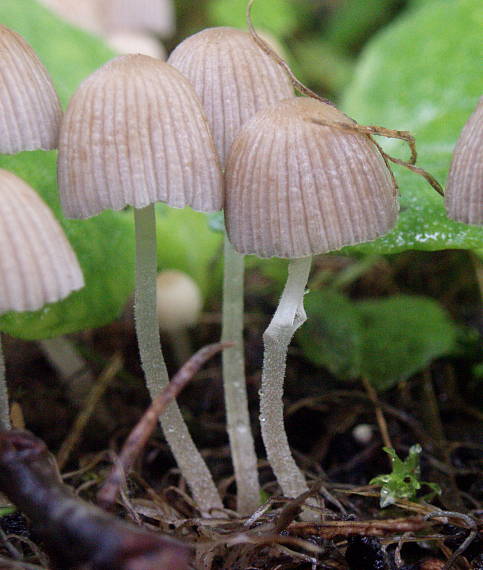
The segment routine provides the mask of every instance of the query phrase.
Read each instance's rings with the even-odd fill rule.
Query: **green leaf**
[[[377,476],[370,481],[370,485],[380,485],[380,505],[382,509],[394,503],[399,499],[405,499],[414,500],[419,489],[424,485],[428,486],[432,491],[429,496],[441,493],[440,487],[434,483],[424,482],[420,481],[420,457],[422,450],[421,445],[415,444],[409,450],[409,455],[405,460],[401,460],[397,455],[395,449],[384,447],[383,450],[391,457],[392,471],[390,474]]]
[[[307,294],[304,301],[306,311],[309,318],[297,333],[297,339],[307,357],[316,365],[325,367],[340,379],[347,380],[358,377],[360,373],[361,361],[361,324],[356,305],[343,295],[331,289],[326,289]]]
[[[476,72],[481,63],[481,28],[483,21],[483,7],[480,0],[435,0],[409,10],[372,40],[360,59],[352,85],[347,90],[342,106],[345,111],[360,123],[410,131],[416,136],[419,155],[418,164],[433,174],[441,184],[445,183],[454,146],[464,124],[475,108],[483,87],[482,75]],[[393,231],[372,243],[344,250],[350,252],[395,253],[409,249],[432,250],[452,248],[474,249],[483,247],[483,229],[451,221],[446,216],[442,198],[421,178],[401,167],[396,167],[395,171],[401,192],[401,212],[399,222]],[[393,155],[404,156],[407,152],[401,143],[379,138],[385,149]]]
[[[209,216],[189,209],[175,209],[164,206],[157,206],[157,252],[159,269],[178,269],[190,275],[198,284],[205,298],[220,288],[222,266],[221,262],[223,250],[223,234],[211,230],[209,226]]]
[[[453,348],[456,337],[456,327],[436,301],[429,298],[402,295],[380,300],[363,301],[356,304],[362,322],[361,365],[360,374],[365,377],[380,391],[388,389],[423,369],[434,359],[446,354]]]
[[[344,380],[364,376],[380,391],[388,389],[423,369],[434,359],[448,353],[455,346],[456,328],[435,300],[427,298],[402,295],[380,300],[353,302],[338,293],[328,289],[307,295],[305,303],[308,319],[296,336],[306,355],[315,365],[327,367],[338,379]]]
[[[288,36],[292,34],[297,25],[297,11],[292,3],[286,0],[262,0],[254,3],[252,11],[252,18],[255,26],[269,31],[278,36]],[[212,0],[208,5],[208,17],[211,26],[229,26],[246,29],[246,10],[247,0]]]
[[[134,254],[133,224],[130,214],[109,212],[88,220],[80,221],[67,220],[62,216],[57,193],[56,176],[56,152],[23,152],[14,156],[0,156],[0,167],[11,170],[24,179],[36,190],[52,209],[60,222],[81,263],[87,287],[58,303],[52,304],[37,312],[7,313],[0,318],[0,330],[25,339],[35,339],[55,336],[102,325],[114,319],[120,312],[133,288]],[[0,4],[0,21],[21,34],[30,43],[50,72],[64,104],[82,80],[111,57],[112,53],[97,39],[63,22],[32,0],[3,0]]]

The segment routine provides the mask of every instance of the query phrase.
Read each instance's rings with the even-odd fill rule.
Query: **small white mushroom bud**
[[[166,270],[159,273],[156,284],[157,290],[157,313],[160,329],[164,331],[177,331],[194,325],[198,321],[202,305],[202,300],[200,290],[195,281],[188,275],[182,271],[174,270]]]
[[[177,366],[182,366],[190,357],[193,352],[187,328],[195,325],[199,318],[202,306],[202,299],[200,289],[194,280],[184,272],[176,270],[166,270],[159,273],[156,284],[157,296],[157,314],[160,328],[169,338]]]

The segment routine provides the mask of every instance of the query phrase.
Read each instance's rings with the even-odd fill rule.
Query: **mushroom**
[[[156,286],[157,303],[156,307],[159,326],[160,330],[166,333],[170,339],[177,363],[180,367],[188,360],[192,353],[187,329],[195,324],[199,320],[202,304],[201,292],[196,282],[187,274],[178,270],[171,269],[160,272],[157,277]]]
[[[199,211],[216,211],[222,207],[222,177],[213,141],[200,103],[189,81],[171,66],[159,60],[144,55],[125,55],[113,59],[85,80],[71,99],[61,128],[58,164],[58,177],[62,204],[67,217],[87,218],[107,208],[118,210],[130,205],[134,207],[136,242],[136,278],[135,309],[136,329],[142,364],[145,373],[147,386],[153,399],[169,381],[161,349],[156,311],[156,244],[154,203],[161,200],[179,209],[188,205]],[[222,502],[205,463],[192,440],[177,404],[173,402],[160,419],[166,438],[202,512],[222,508]]]
[[[378,148],[367,135],[348,131],[337,125],[356,125],[353,121],[329,104],[311,98],[299,97],[286,100],[259,113],[244,126],[232,146],[226,167],[226,203],[225,208],[228,236],[235,249],[240,253],[289,259],[288,278],[278,307],[270,324],[264,334],[264,356],[260,410],[261,431],[269,461],[285,496],[295,497],[309,490],[304,477],[292,457],[283,423],[283,380],[285,372],[287,348],[295,331],[306,319],[303,301],[312,255],[336,250],[346,245],[369,241],[386,232],[394,225],[397,215],[396,186],[391,173]]]
[[[59,100],[47,71],[33,50],[19,34],[0,24],[0,122],[2,135],[0,139],[0,153],[11,154],[22,151],[39,149],[50,150],[57,147],[59,127],[62,113]]]
[[[57,147],[59,125],[62,113],[59,100],[47,71],[29,44],[16,32],[0,24],[0,120],[2,135],[0,142],[0,153],[12,154],[20,151],[42,149],[49,150]],[[56,293],[52,282],[44,282],[21,284],[22,276],[28,275],[27,270],[33,275],[35,266],[29,267],[24,252],[22,258],[16,258],[10,255],[20,249],[19,234],[6,234],[7,227],[16,228],[12,217],[6,219],[0,229],[0,312],[11,310],[34,310],[46,303],[62,298],[63,290],[60,285]],[[8,208],[12,209],[12,215],[19,215],[19,210],[29,197],[29,207],[33,210],[23,214],[23,223],[29,225],[27,220],[30,214],[35,221],[46,219],[50,225],[46,235],[58,235],[60,228],[56,225],[53,231],[50,211],[44,212],[46,208],[36,195],[31,199],[32,190],[25,192],[26,184],[12,174],[0,170],[0,194],[3,199],[0,208],[4,215]],[[9,428],[8,399],[5,377],[5,368],[0,344],[0,423]],[[11,202],[14,198],[6,196],[7,191],[21,187],[19,201]],[[37,238],[29,232],[30,248],[34,247]],[[20,286],[19,292],[12,291],[12,285],[15,281]],[[42,250],[42,255],[52,255],[50,248],[47,253]],[[30,263],[35,264],[35,260],[31,258]],[[44,288],[39,290],[41,283]]]
[[[476,109],[466,123],[457,142],[454,152],[445,194],[445,205],[449,217],[455,220],[469,224],[483,224],[483,123],[483,96],[479,101]]]
[[[293,96],[293,90],[286,74],[265,52],[260,49],[247,32],[227,27],[219,27],[206,29],[186,39],[178,45],[167,60],[190,79],[204,106],[217,148],[223,164],[233,141],[243,124],[257,112],[283,99]],[[227,425],[237,488],[237,510],[242,514],[249,514],[259,506],[260,497],[256,458],[249,416],[245,378],[243,336],[243,297],[244,257],[235,252],[228,239],[225,238],[222,341],[236,341],[235,347],[222,351],[224,391]]]
[[[33,311],[64,298],[84,286],[83,276],[75,254],[61,228],[50,210],[31,187],[15,175],[0,168],[0,314],[10,311]],[[0,426],[9,427],[8,400],[5,379],[5,370],[0,347]]]

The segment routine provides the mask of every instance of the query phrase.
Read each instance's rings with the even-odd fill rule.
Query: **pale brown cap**
[[[59,100],[47,71],[33,50],[20,35],[0,24],[0,153],[11,154],[22,151],[40,149],[49,150],[57,147],[59,127],[62,113]]]
[[[30,311],[39,309],[46,304],[60,300],[84,286],[84,279],[75,254],[62,229],[50,210],[33,189],[15,175],[0,168],[0,314],[7,311]]]
[[[259,113],[245,125],[233,145],[227,162],[226,175],[226,217],[228,236],[235,249],[241,253],[269,257],[296,258],[336,250],[344,246],[369,241],[386,232],[394,225],[398,210],[395,183],[385,162],[377,148],[366,135],[354,134],[332,127],[316,125],[311,120],[338,121],[354,125],[353,121],[332,106],[310,98],[292,98]]]
[[[169,37],[173,35],[175,31],[175,10],[173,0],[103,0],[103,15],[105,28],[108,32],[117,31],[132,31],[143,32],[150,31],[162,37]]]
[[[454,220],[470,224],[483,225],[483,96],[479,102],[477,108],[467,121],[457,142],[454,152],[445,193],[445,203],[448,216]]]
[[[58,179],[62,203],[66,216],[74,218],[87,218],[108,208],[118,210],[128,205],[141,208],[158,201],[163,201],[174,207],[190,206],[199,211],[215,211],[221,209],[223,200],[222,176],[215,148],[201,104],[188,80],[178,71],[166,63],[144,55],[125,55],[111,60],[82,83],[70,102],[61,127],[58,163]]]
[[[193,84],[197,93],[201,99],[214,135],[215,142],[223,164],[227,156],[233,141],[243,124],[259,111],[293,95],[293,89],[285,72],[255,43],[247,32],[227,27],[219,27],[204,30],[186,39],[176,47],[167,61],[181,71]]]

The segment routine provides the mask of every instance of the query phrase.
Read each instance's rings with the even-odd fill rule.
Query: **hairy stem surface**
[[[288,270],[288,278],[277,309],[270,323],[263,336],[264,344],[264,356],[262,376],[262,388],[260,404],[260,415],[261,431],[267,454],[267,457],[284,495],[293,498],[309,490],[304,476],[296,464],[291,453],[284,425],[283,414],[283,387],[286,365],[287,350],[294,333],[307,320],[303,304],[303,298],[311,266],[311,257],[290,260]]]
[[[250,424],[245,377],[243,332],[244,320],[243,294],[244,290],[244,256],[237,253],[225,235],[222,334],[222,342],[236,342],[235,346],[224,351],[222,356],[224,391],[227,426],[237,488],[237,509],[240,514],[245,515],[253,513],[258,507],[260,503],[260,490],[258,478],[257,461],[252,433]]]
[[[0,336],[0,428],[5,429],[11,429],[10,417],[9,410],[9,402],[7,386],[6,379],[6,375],[4,359],[1,340],[1,333]]]
[[[168,383],[169,379],[161,348],[156,310],[156,241],[154,204],[142,209],[135,209],[136,247],[136,272],[135,311],[136,330],[142,366],[144,371],[148,389],[153,400]],[[191,490],[194,498],[203,513],[207,514],[213,509],[222,509],[223,505],[211,475],[192,439],[176,402],[172,402],[160,418],[162,429],[179,467]]]

